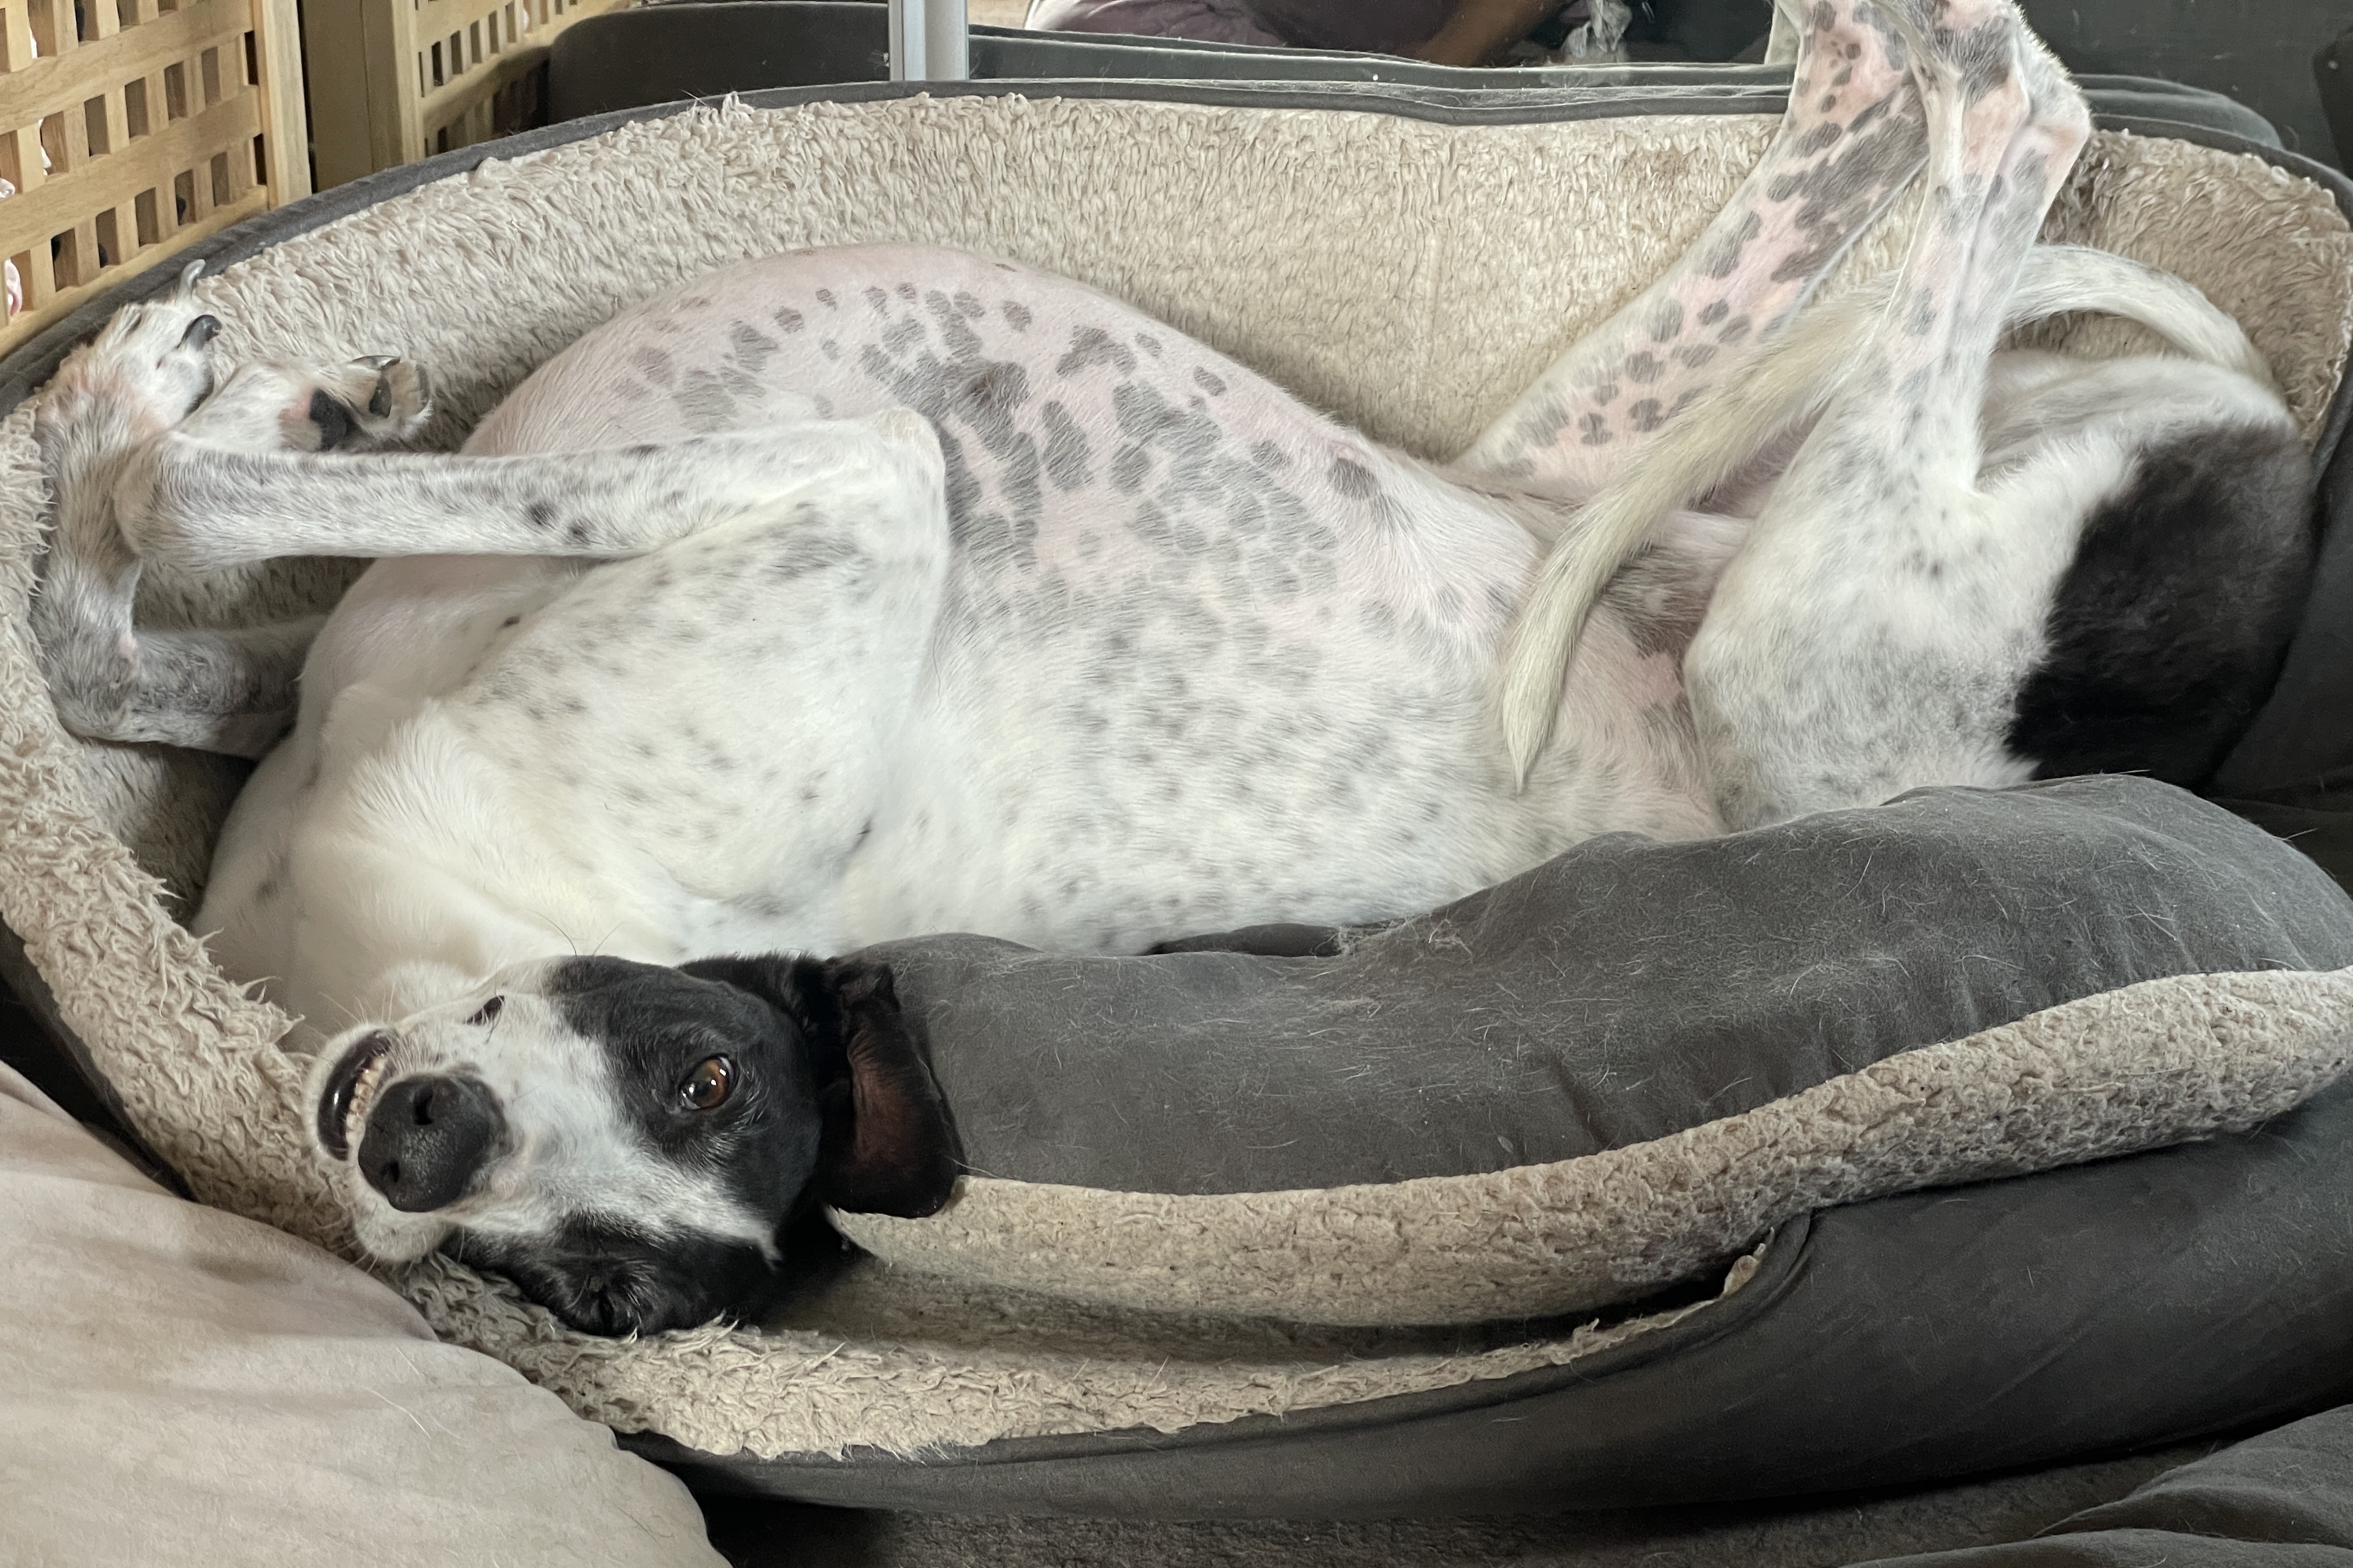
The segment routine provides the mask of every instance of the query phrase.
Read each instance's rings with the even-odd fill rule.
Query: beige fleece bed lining
[[[448,401],[432,438],[448,445],[534,364],[612,310],[721,262],[795,245],[895,237],[1023,258],[1119,293],[1409,450],[1436,457],[1460,445],[1561,346],[1653,275],[1731,189],[1771,129],[1760,117],[1673,116],[1545,125],[1450,127],[1367,113],[980,97],[698,112],[647,122],[427,185],[280,245],[205,284],[232,355],[404,350],[432,366]],[[299,1064],[277,1048],[284,1017],[219,976],[174,916],[195,888],[238,770],[214,758],[75,742],[58,731],[25,630],[42,496],[26,409],[0,423],[0,907],[142,1132],[204,1199],[343,1248],[349,1233],[300,1142]],[[1038,1316],[1018,1290],[925,1283],[877,1267],[832,1318],[768,1334],[709,1329],[632,1345],[576,1337],[456,1267],[434,1262],[404,1281],[442,1333],[512,1361],[591,1416],[720,1451],[828,1452],[856,1442],[901,1452],[1009,1436],[1161,1427],[1337,1403],[1556,1363],[1592,1348],[1571,1336],[1451,1355],[1416,1340],[1342,1342],[1241,1319],[1197,1331],[1234,1349],[1177,1363],[1155,1351],[1153,1321],[1110,1311],[1090,1333],[1136,1336],[1131,1354],[1066,1354],[1033,1337],[1008,1350],[934,1339],[879,1305],[898,1291],[955,1293],[959,1310]],[[2307,435],[2317,430],[2353,332],[2353,236],[2326,192],[2258,160],[2180,142],[2102,134],[2052,220],[2052,237],[2112,247],[2183,273],[2239,316],[2274,363]],[[2254,975],[2168,981],[2161,1038],[2179,1050],[2166,1110],[2129,1088],[2110,1102],[2125,1126],[2240,1126],[2327,1074],[2347,1030],[2346,977]],[[1563,1239],[1570,1190],[1535,1172],[1455,1180],[1482,1205],[1508,1196],[1514,1218],[1447,1219],[1449,1272],[1465,1273],[1485,1226],[1500,1301]],[[153,577],[143,609],[153,620],[248,617],[331,599],[349,568],[298,565],[193,583]],[[2065,1109],[2041,1134],[2060,1159],[2096,1152],[2096,1086],[1994,1050],[1990,1092]],[[1738,1250],[1774,1206],[1725,1200],[1678,1268]],[[993,1183],[968,1194],[962,1222],[1065,1201],[1055,1190],[1005,1194]],[[1258,1282],[1193,1287],[1245,1309],[1293,1259],[1276,1247]],[[1689,1150],[1672,1181],[1630,1151],[1617,1164],[1663,1193],[1704,1174]],[[1818,1163],[1807,1202],[1849,1194],[1860,1159]],[[1931,1180],[2001,1163],[1957,1136]],[[1316,1250],[1296,1194],[1275,1221],[1294,1253]],[[1886,265],[1909,223],[1899,220],[1865,247],[1859,268]],[[1900,1177],[1904,1142],[1888,1121],[1872,1158]],[[2099,322],[2071,328],[2070,348],[2108,347],[2117,329]],[[1061,1247],[1092,1224],[1060,1215]],[[1957,1079],[1921,1102],[1949,1107]]]

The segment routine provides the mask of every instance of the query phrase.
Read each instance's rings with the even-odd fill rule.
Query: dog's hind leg
[[[1802,40],[1787,112],[1767,151],[1718,213],[1663,277],[1571,347],[1454,461],[1457,468],[1577,496],[1596,489],[1644,452],[1653,437],[1781,330],[1860,236],[1911,181],[1926,144],[1917,100],[1906,78],[1904,47],[1870,0],[1815,0],[1802,6]]]
[[[1885,7],[1910,41],[1930,128],[1929,192],[1911,249],[1850,371],[1722,577],[1684,668],[1719,810],[1736,828],[1835,806],[1876,802],[1907,788],[1936,783],[2005,784],[2026,776],[2004,745],[2017,691],[2041,645],[2041,619],[2074,542],[2066,521],[2001,505],[1979,489],[1981,407],[2005,311],[2046,210],[2090,131],[2083,99],[2004,0],[1898,0]]]
[[[1782,333],[1821,281],[1916,174],[1926,147],[1919,97],[1907,77],[1905,44],[1873,0],[1821,0],[1802,8],[1800,49],[1787,113],[1767,152],[1725,206],[1665,276],[1572,348],[1457,460],[1460,468],[1579,498],[1637,471],[1665,431],[1679,428],[1712,390],[1731,384]],[[1577,516],[1554,540],[1499,658],[1499,715],[1508,751],[1524,778],[1549,735],[1564,679],[1587,616],[1610,580],[1644,543],[1650,524],[1597,512]]]

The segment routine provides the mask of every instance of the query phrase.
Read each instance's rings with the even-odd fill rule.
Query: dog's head
[[[848,1210],[921,1217],[946,1202],[958,1169],[950,1121],[929,1068],[901,1016],[887,968],[869,963],[771,957],[707,959],[675,969],[605,957],[564,959],[511,968],[473,995],[390,1025],[354,1029],[329,1043],[310,1078],[312,1139],[337,1172],[364,1247],[385,1260],[413,1259],[438,1247],[500,1273],[575,1327],[599,1333],[650,1332],[735,1314],[754,1305],[772,1283],[779,1229],[811,1198]]]

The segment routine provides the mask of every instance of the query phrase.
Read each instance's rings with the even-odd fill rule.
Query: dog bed
[[[946,938],[892,950],[956,1102],[977,1174],[937,1222],[846,1222],[868,1246],[757,1325],[608,1342],[566,1332],[501,1286],[436,1259],[397,1279],[443,1335],[499,1355],[648,1451],[713,1483],[843,1503],[1207,1514],[1630,1505],[1893,1485],[2034,1464],[2289,1416],[2347,1396],[2353,1176],[2347,1169],[2353,904],[2294,849],[2193,797],[2142,781],[2097,780],[1997,795],[1955,790],[1704,847],[1605,840],[1455,909],[1386,933],[1256,932],[1151,959],[1071,961]],[[723,262],[794,245],[894,237],[1016,256],[1123,295],[1413,452],[1452,449],[1577,333],[1656,273],[1722,200],[1770,134],[1769,102],[1614,89],[1509,95],[1092,83],[920,93],[880,85],[584,121],[376,176],[219,237],[206,291],[231,355],[403,349],[432,367],[446,401],[427,440],[447,447],[536,364],[614,310]],[[58,1019],[139,1134],[205,1200],[345,1247],[348,1232],[300,1142],[299,1064],[276,1048],[286,1020],[221,978],[180,925],[240,770],[212,757],[74,742],[57,729],[24,629],[42,503],[25,408],[72,337],[146,282],[26,347],[0,372],[1,798],[10,826],[0,901]],[[2096,139],[2052,226],[2184,274],[2246,323],[2324,458],[2335,453],[2353,271],[2342,184],[2289,154],[2108,129]],[[149,619],[249,616],[330,600],[350,569],[300,565],[143,586]],[[2289,733],[2342,602],[2321,605],[2239,756]],[[2129,341],[2114,322],[2067,322],[2058,339],[2089,353]],[[1855,264],[1886,266],[1909,224],[1900,216]],[[1609,1021],[1547,1058],[1562,1015]]]

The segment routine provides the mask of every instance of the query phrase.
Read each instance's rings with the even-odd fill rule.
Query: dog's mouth
[[[333,1160],[348,1160],[357,1127],[364,1125],[370,1102],[384,1079],[395,1040],[390,1034],[379,1031],[363,1037],[345,1051],[326,1081],[317,1110],[316,1132],[322,1147]]]

